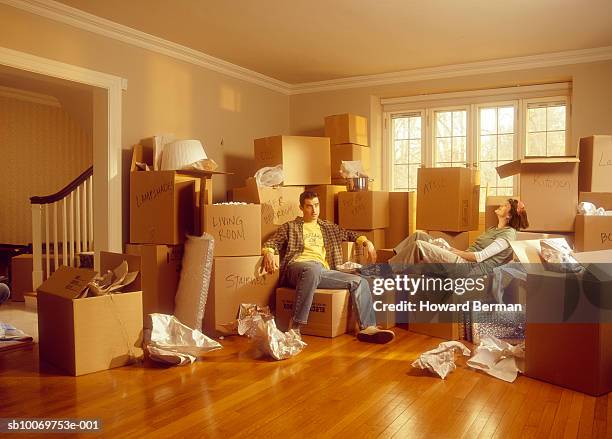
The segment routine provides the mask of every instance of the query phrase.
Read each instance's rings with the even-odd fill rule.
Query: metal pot
[[[368,191],[368,184],[374,180],[367,177],[358,177],[354,178],[346,178],[347,191],[350,192]]]

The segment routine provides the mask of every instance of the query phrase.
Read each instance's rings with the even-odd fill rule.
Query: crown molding
[[[524,70],[547,67],[594,62],[612,59],[612,46],[568,51],[544,54],[476,62],[459,64],[428,68],[423,68],[389,73],[359,76],[340,79],[297,84],[291,85],[291,94],[302,94],[345,89],[386,85],[409,82],[457,77],[507,71]]]
[[[11,87],[0,86],[0,96],[27,102],[44,105],[52,107],[61,107],[61,105],[57,98],[49,95],[32,92]]]
[[[199,66],[285,94],[290,94],[290,84],[253,71],[187,47],[105,19],[52,0],[0,0],[1,3],[56,21],[129,44],[136,46]]]
[[[295,95],[338,90],[397,84],[400,83],[520,70],[602,61],[612,59],[612,46],[509,58],[416,69],[387,73],[357,76],[331,80],[291,84],[239,66],[204,53],[82,11],[52,0],[0,0],[4,4],[97,34],[101,35],[215,71],[225,75],[252,83],[286,95]]]

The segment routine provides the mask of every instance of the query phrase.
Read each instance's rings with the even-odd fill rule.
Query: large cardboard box
[[[41,361],[49,363],[70,374],[76,376],[125,365],[142,356],[142,331],[143,327],[142,304],[142,293],[140,289],[140,276],[129,287],[130,292],[119,293],[110,295],[76,299],[96,274],[93,270],[62,266],[37,289],[39,348],[39,356]],[[139,270],[140,257],[101,252],[100,257],[101,273],[116,267],[118,261],[127,260],[130,271]]]
[[[175,298],[179,280],[184,247],[180,245],[173,246],[148,244],[144,245],[136,244],[126,244],[126,254],[140,256],[142,297],[143,307],[143,320],[145,327],[150,328],[149,313],[174,314]]]
[[[267,306],[273,304],[273,295],[279,279],[279,271],[269,274],[262,271],[262,256],[244,256],[240,257],[214,257],[211,276],[204,316],[204,332],[211,336],[234,333],[235,329],[232,325],[236,320],[240,304],[246,303]]]
[[[284,185],[307,185],[330,184],[331,180],[330,171],[330,147],[329,138],[323,137],[288,136],[276,136],[256,139],[254,143],[255,165],[257,169],[268,166],[282,165],[284,174]]]
[[[574,235],[575,237],[575,250],[580,252],[612,249],[612,215],[601,216],[593,215],[586,215],[576,214],[575,231]]]
[[[418,168],[417,211],[417,229],[451,231],[458,232],[478,229],[479,213],[480,178],[478,170],[463,168]]]
[[[301,333],[307,335],[312,335],[332,338],[346,333],[349,316],[349,312],[350,294],[348,290],[316,289],[308,318],[308,324],[301,327]],[[286,330],[290,319],[293,315],[293,309],[295,302],[295,290],[288,288],[278,288],[276,291],[276,322],[278,327],[282,330]]]
[[[332,178],[342,178],[341,169],[342,165],[342,161],[361,161],[362,167],[364,174],[369,176],[371,175],[370,148],[366,146],[350,143],[344,144],[331,145],[331,174]]]
[[[342,192],[338,194],[339,214],[339,225],[345,229],[366,230],[385,228],[389,226],[389,193],[380,191],[364,191],[362,192]]]
[[[362,116],[347,113],[345,114],[333,115],[325,117],[325,135],[329,137],[332,145],[351,143],[366,146],[368,145],[368,119]]]
[[[306,189],[316,192],[319,196],[320,208],[320,218],[335,223],[338,221],[338,194],[341,192],[346,192],[346,185],[319,185],[317,186],[310,186]]]
[[[416,191],[410,192],[389,192],[389,225],[386,231],[386,247],[395,247],[407,237],[416,231]]]
[[[212,235],[214,239],[214,256],[252,256],[261,254],[261,205],[257,204],[215,204],[204,206],[204,231]]]
[[[612,210],[612,192],[579,192],[579,202],[590,202],[596,205],[597,208],[602,207],[606,210]]]
[[[467,250],[468,247],[475,242],[479,235],[480,237],[481,232],[476,230],[477,231],[461,232],[453,232],[431,231],[426,232],[434,238],[442,238],[447,242],[454,248],[461,250]]]
[[[537,158],[533,157],[514,161],[497,167],[497,172],[502,179],[513,175],[520,174],[520,197],[525,205],[530,225],[527,231],[556,232],[572,232],[574,228],[574,221],[578,199],[578,170],[579,160],[575,157],[553,157]]]
[[[24,301],[24,293],[33,292],[33,281],[32,277],[33,269],[33,254],[21,254],[11,258],[11,300],[22,302]],[[46,255],[43,255],[42,263],[43,277],[44,279],[47,275],[46,264]],[[50,261],[50,267],[53,272],[55,265],[55,263],[53,256]],[[62,264],[62,256],[59,254],[59,263]]]
[[[612,136],[608,135],[596,135],[580,139],[579,154],[580,159],[579,182],[579,190],[589,192],[612,192]]]

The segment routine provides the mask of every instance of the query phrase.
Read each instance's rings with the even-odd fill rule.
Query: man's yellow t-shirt
[[[314,261],[319,262],[328,270],[329,266],[326,260],[326,252],[322,232],[320,227],[316,220],[311,222],[303,222],[304,251],[299,256],[294,259],[294,262]]]

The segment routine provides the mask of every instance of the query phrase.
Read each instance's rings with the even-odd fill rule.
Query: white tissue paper
[[[469,356],[471,352],[465,345],[457,341],[441,342],[437,348],[423,353],[412,363],[412,367],[429,370],[430,372],[438,374],[443,380],[451,372],[456,369],[454,358],[455,351],[461,352],[465,356]]]
[[[273,167],[264,167],[260,169],[255,173],[254,177],[258,187],[268,187],[281,185],[284,180],[284,173],[281,164]]]
[[[341,161],[341,166],[340,173],[343,178],[348,178],[369,177],[364,173],[362,162],[359,160],[355,161]]]
[[[588,215],[604,216],[607,215],[606,210],[602,207],[597,208],[595,204],[588,202],[580,202],[577,207],[577,211],[579,214]]]
[[[151,359],[168,364],[177,365],[189,364],[195,362],[200,354],[220,349],[223,347],[216,341],[206,336],[199,331],[188,327],[180,322],[176,317],[169,315],[155,313],[150,315],[152,323],[151,338],[147,345],[147,349]]]
[[[524,343],[515,346],[490,335],[486,335],[481,338],[480,344],[475,350],[474,354],[467,362],[468,366],[485,372],[490,375],[508,382],[514,382],[519,372],[523,373],[524,369],[524,350],[525,346]]]

